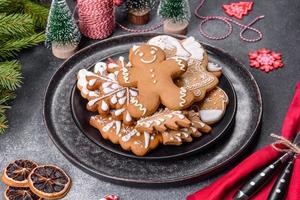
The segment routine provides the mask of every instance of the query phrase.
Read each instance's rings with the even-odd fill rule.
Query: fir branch
[[[38,4],[28,0],[24,0],[24,5],[23,10],[24,8],[24,13],[30,14],[32,17],[36,26],[40,28],[44,28],[46,27],[49,10],[49,9],[44,6]]]
[[[3,134],[4,132],[8,127],[8,123],[5,115],[0,113],[0,134]]]
[[[0,63],[0,84],[1,88],[7,89],[11,91],[17,90],[15,89],[19,87],[20,87],[21,83],[22,83],[21,78],[22,78],[20,70],[20,65],[18,62],[14,61],[6,61]],[[2,104],[7,101],[7,97],[6,99],[4,98],[5,99],[0,99],[0,104]],[[1,109],[0,111],[1,113]]]
[[[24,14],[15,14],[7,15],[3,13],[0,13],[0,40],[5,40],[9,38],[18,38],[31,35],[34,34],[34,26],[33,21],[30,15]]]
[[[15,99],[16,95],[14,91],[11,91],[7,89],[0,89],[0,99],[2,103],[3,104],[7,105],[9,101]]]
[[[45,36],[44,33],[36,33],[36,34],[19,39],[15,39],[9,40],[4,43],[0,45],[0,58],[4,59],[7,58],[16,56],[18,52],[25,48],[31,47],[40,43],[44,41],[45,40]]]
[[[0,0],[0,13],[9,13],[7,14],[15,13],[20,12],[18,13],[22,12],[23,8],[23,0]]]

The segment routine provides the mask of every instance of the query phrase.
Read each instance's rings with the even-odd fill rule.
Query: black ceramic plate
[[[184,184],[206,177],[223,169],[237,159],[254,138],[256,132],[260,124],[262,112],[262,103],[260,91],[253,77],[246,68],[226,52],[206,44],[204,46],[208,53],[210,60],[221,65],[226,76],[231,82],[234,88],[238,102],[234,125],[230,134],[226,134],[221,141],[209,148],[205,149],[199,153],[179,159],[163,160],[143,160],[131,158],[111,152],[101,147],[86,137],[75,123],[71,113],[70,98],[76,79],[76,75],[79,69],[84,68],[88,68],[101,59],[105,59],[110,56],[121,54],[135,43],[143,42],[159,34],[156,33],[148,33],[150,34],[125,35],[101,41],[81,50],[65,62],[57,71],[52,78],[46,92],[44,104],[44,118],[50,137],[62,153],[74,164],[93,176],[106,179],[120,184],[123,183],[139,185],[150,184],[155,185],[177,183]]]
[[[212,132],[208,134],[204,134],[201,138],[195,138],[192,143],[186,143],[180,146],[167,146],[161,145],[143,157],[135,156],[132,152],[123,150],[119,145],[111,143],[109,140],[106,140],[100,135],[98,130],[94,128],[89,124],[89,120],[91,116],[95,115],[95,113],[88,112],[86,108],[87,100],[83,99],[80,94],[80,91],[76,87],[76,83],[74,86],[71,95],[71,110],[75,121],[77,125],[80,129],[87,137],[100,146],[106,149],[121,155],[126,156],[133,158],[144,159],[166,159],[183,157],[200,151],[212,145],[216,142],[223,136],[227,134],[230,134],[230,130],[228,131],[234,121],[234,118],[236,110],[236,97],[235,92],[232,85],[224,74],[220,80],[219,88],[220,86],[227,94],[229,99],[229,103],[226,112],[224,116],[220,122],[213,126]],[[115,55],[117,60],[120,55]],[[127,48],[126,52],[130,51]]]

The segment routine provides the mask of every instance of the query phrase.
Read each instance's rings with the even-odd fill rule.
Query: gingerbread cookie
[[[224,90],[218,87],[216,87],[216,88],[209,92],[202,102],[196,103],[196,106],[198,103],[200,118],[204,123],[210,124],[213,124],[219,121],[223,116],[226,110],[227,104],[228,106],[229,101],[228,97]]]
[[[108,116],[104,117],[98,115],[91,117],[90,122],[91,125],[99,130],[103,138],[107,139],[116,144],[120,144],[124,150],[132,151],[136,155],[143,156],[153,149],[155,149],[160,143],[161,139],[161,135],[156,133],[150,134],[146,132],[140,132],[136,130],[133,126],[124,126],[121,121],[114,120],[113,118]]]
[[[139,132],[145,131],[151,133],[155,132],[156,131],[160,132],[164,132],[168,129],[175,130],[177,130],[184,127],[190,127],[191,123],[182,112],[183,111],[175,111],[167,109],[165,109],[157,112],[150,116],[141,119],[137,121],[136,128]]]
[[[145,44],[140,46],[135,46],[130,49],[129,58],[132,67],[122,67],[121,71],[118,76],[118,80],[123,87],[137,87],[139,92],[138,97],[132,97],[128,109],[129,112],[133,117],[138,118],[148,116],[154,113],[157,109],[160,103],[172,110],[181,110],[188,107],[194,102],[194,94],[183,87],[177,87],[172,80],[182,75],[187,70],[187,63],[182,59],[178,58],[166,60],[166,57],[164,51],[155,46]]]
[[[99,62],[95,65],[93,73],[85,70],[80,70],[78,74],[79,79],[77,84],[84,87],[78,87],[81,91],[82,94],[84,89],[88,90],[87,95],[83,96],[89,100],[87,107],[88,111],[97,112],[103,116],[110,114],[112,114],[113,118],[123,121],[128,125],[133,123],[133,119],[127,110],[129,103],[131,97],[136,97],[138,93],[136,88],[132,88],[124,87],[119,84],[117,80],[118,70],[118,66],[121,65],[121,66],[125,65],[123,57],[120,57],[118,62],[118,64],[111,61],[110,63]]]

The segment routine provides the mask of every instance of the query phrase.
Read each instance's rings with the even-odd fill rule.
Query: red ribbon
[[[186,200],[232,200],[233,196],[242,185],[249,177],[248,176],[252,173],[261,169],[269,163],[276,160],[281,154],[281,153],[272,148],[272,144],[259,150],[251,155],[242,162],[228,173],[210,185],[188,196]],[[300,131],[300,82],[298,82],[295,93],[294,97],[291,103],[283,123],[282,132],[282,136],[287,139],[291,141],[295,138],[296,133]],[[289,187],[287,196],[286,200],[300,200],[300,156],[295,160],[291,181]],[[275,176],[272,181],[268,184],[259,192],[250,200],[266,200],[268,196],[277,177]]]

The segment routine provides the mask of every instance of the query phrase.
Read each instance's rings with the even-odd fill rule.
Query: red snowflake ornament
[[[263,71],[268,72],[269,72],[275,69],[280,68],[284,66],[284,64],[282,60],[282,55],[281,53],[277,53],[273,51],[269,50],[265,48],[260,49],[260,50],[252,52],[249,53],[250,66],[254,68],[257,68]]]
[[[111,195],[106,195],[106,196],[100,199],[101,200],[119,200],[118,196],[117,195],[109,194]]]
[[[241,20],[244,16],[248,14],[248,12],[252,10],[253,4],[253,2],[236,2],[238,3],[233,3],[226,5],[226,4],[222,6],[224,10],[224,12],[228,15],[236,18]]]

